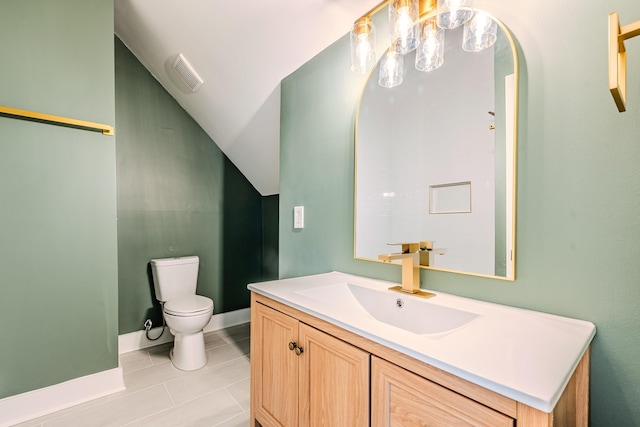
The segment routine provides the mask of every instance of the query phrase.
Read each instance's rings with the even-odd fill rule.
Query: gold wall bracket
[[[0,106],[0,116],[15,118],[43,123],[52,124],[69,127],[100,132],[105,135],[114,135],[114,128],[108,125],[80,120],[64,117],[23,110],[2,106]]]
[[[619,112],[626,112],[626,51],[624,41],[634,37],[640,35],[640,20],[624,26],[620,26],[619,17],[617,12],[613,12],[609,16],[609,87]]]

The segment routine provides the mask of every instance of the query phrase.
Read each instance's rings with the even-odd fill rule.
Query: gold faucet
[[[390,245],[401,245],[402,249],[401,253],[380,254],[378,257],[379,260],[390,263],[395,260],[402,260],[402,286],[396,286],[389,288],[389,290],[407,293],[426,298],[435,296],[435,294],[420,290],[420,265],[428,265],[428,252],[424,248],[431,247],[433,242],[417,242],[415,243],[395,243]],[[420,261],[426,259],[426,264]],[[420,252],[425,252],[425,256]]]

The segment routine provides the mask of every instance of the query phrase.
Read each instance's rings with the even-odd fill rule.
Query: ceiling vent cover
[[[173,66],[176,72],[190,89],[194,92],[197,92],[204,82],[202,78],[198,74],[195,70],[182,54],[179,54],[174,62]]]

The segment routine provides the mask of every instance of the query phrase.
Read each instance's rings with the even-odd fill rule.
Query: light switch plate
[[[295,207],[294,208],[294,228],[296,229],[300,229],[304,228],[304,206],[297,206]]]

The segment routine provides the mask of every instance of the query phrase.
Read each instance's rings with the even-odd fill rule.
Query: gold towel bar
[[[0,106],[0,115],[46,123],[59,125],[102,132],[105,135],[114,135],[114,128],[107,125],[63,117],[17,109],[8,107]]]

